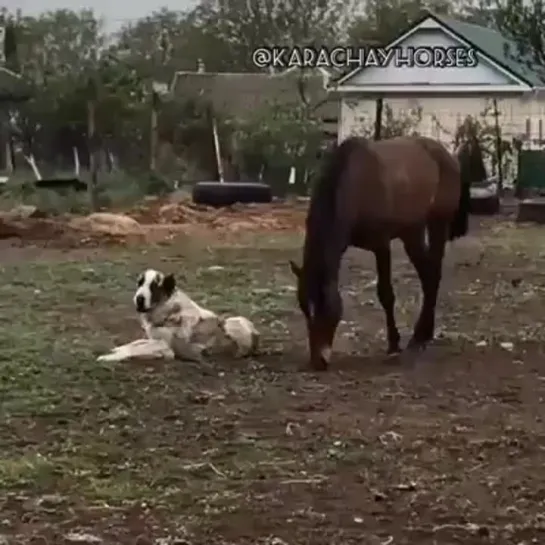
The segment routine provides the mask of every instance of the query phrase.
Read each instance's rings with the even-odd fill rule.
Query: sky
[[[126,22],[140,18],[155,10],[165,7],[174,10],[183,10],[196,4],[196,0],[130,0],[125,1],[99,0],[90,0],[80,3],[76,1],[64,0],[3,0],[0,5],[6,7],[9,12],[15,12],[19,7],[25,15],[36,15],[42,12],[63,8],[77,10],[89,8],[93,9],[97,15],[102,16],[106,19],[106,30],[115,31]]]

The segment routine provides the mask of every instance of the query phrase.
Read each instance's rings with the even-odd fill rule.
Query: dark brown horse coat
[[[457,160],[439,143],[431,139],[422,137],[400,137],[376,142],[359,139],[349,143],[353,148],[348,157],[344,183],[353,184],[352,188],[345,187],[338,190],[337,213],[345,215],[344,221],[348,221],[352,226],[350,245],[371,250],[378,245],[383,245],[395,238],[402,237],[408,229],[424,226],[435,219],[452,218],[458,209],[461,189],[460,178],[460,168]]]
[[[401,137],[375,142],[351,136],[329,154],[314,189],[307,218],[303,263],[302,268],[292,262],[291,266],[298,279],[298,301],[307,321],[312,368],[325,370],[329,360],[333,338],[342,314],[342,302],[338,289],[338,277],[341,258],[349,245],[375,252],[378,277],[377,290],[379,299],[385,311],[388,334],[388,353],[398,353],[400,340],[394,317],[395,297],[391,282],[390,240],[400,238],[421,282],[424,298],[420,315],[409,346],[422,348],[433,337],[436,303],[446,242],[465,235],[468,229],[470,171],[440,143],[426,137]],[[475,143],[466,144],[464,150],[472,153]],[[479,154],[483,173],[482,158]]]

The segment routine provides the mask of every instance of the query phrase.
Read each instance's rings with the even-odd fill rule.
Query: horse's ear
[[[301,271],[301,267],[296,264],[293,260],[290,260],[289,262],[290,268],[293,274],[298,278],[300,277]]]

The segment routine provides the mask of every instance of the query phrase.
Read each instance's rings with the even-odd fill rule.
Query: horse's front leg
[[[395,320],[394,310],[395,304],[395,295],[393,289],[392,280],[391,252],[389,245],[374,251],[376,261],[377,277],[377,290],[378,298],[385,312],[386,317],[388,348],[388,354],[392,355],[400,352],[400,337]]]

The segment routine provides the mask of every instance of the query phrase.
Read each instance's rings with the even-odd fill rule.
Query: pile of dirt
[[[296,231],[303,228],[307,205],[304,201],[278,202],[269,204],[236,205],[219,209],[195,204],[188,200],[177,202],[172,202],[167,199],[154,198],[145,200],[138,206],[125,213],[142,224],[151,224],[200,226],[215,230],[234,232],[247,230],[252,231]]]
[[[31,206],[20,207],[0,214],[0,239],[18,240],[21,244],[38,243],[42,246],[67,248],[80,247],[94,247],[111,244],[115,245],[148,242],[156,243],[169,240],[178,234],[199,231],[209,231],[216,236],[223,236],[238,232],[287,231],[297,232],[303,229],[307,203],[302,201],[280,202],[264,205],[240,205],[219,209],[196,205],[187,199],[177,202],[162,198],[148,198],[136,207],[128,211],[120,211],[116,213],[100,212],[81,217],[68,215],[50,218]]]
[[[73,217],[69,216],[50,218],[37,217],[33,214],[26,217],[16,215],[11,211],[0,215],[0,239],[6,239],[23,244],[32,243],[42,246],[66,248],[95,247],[111,244],[116,245],[120,243],[141,242],[146,239],[146,232],[143,226],[133,219],[119,214],[98,213],[83,217]]]
[[[69,225],[72,228],[79,231],[98,233],[116,236],[145,235],[144,227],[136,220],[128,216],[121,214],[114,214],[101,212],[82,217],[77,217],[70,220]]]

